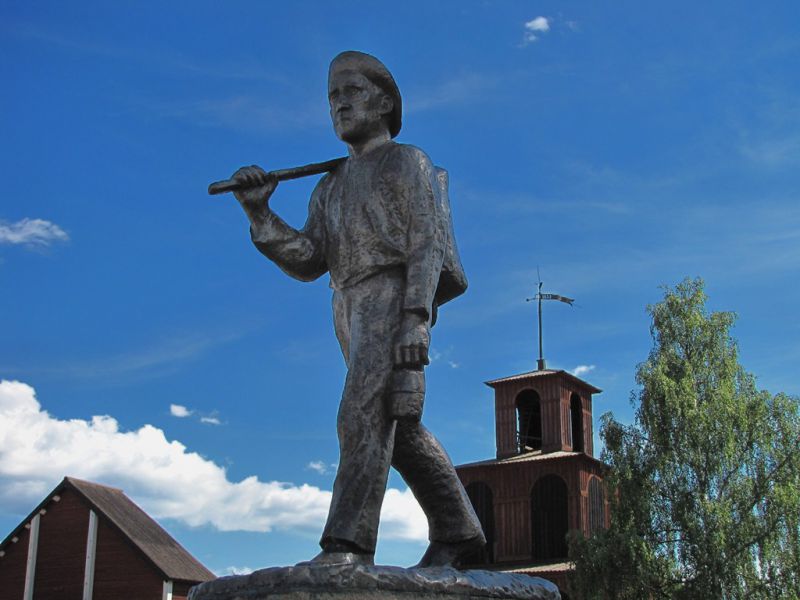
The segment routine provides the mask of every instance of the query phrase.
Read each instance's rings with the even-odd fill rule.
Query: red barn
[[[185,600],[191,586],[216,577],[119,489],[66,477],[0,545],[0,600]]]
[[[567,561],[567,533],[574,529],[587,535],[607,524],[607,506],[602,481],[608,467],[593,456],[592,395],[602,391],[565,371],[542,369],[487,382],[495,390],[496,458],[456,467],[486,533],[487,546],[469,559],[469,566],[532,574],[546,578],[556,583],[564,595],[571,565]]]

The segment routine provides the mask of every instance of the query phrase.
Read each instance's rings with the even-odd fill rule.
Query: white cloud
[[[328,466],[325,462],[321,461],[311,461],[306,465],[306,469],[314,471],[321,475],[328,474]]]
[[[198,414],[198,411],[186,407],[181,404],[169,404],[169,414],[180,419],[184,419],[193,416],[199,421],[208,425],[222,425],[222,421],[220,421],[218,417],[214,416],[215,411],[208,415]]]
[[[427,519],[410,489],[401,490],[390,488],[386,493],[382,507],[379,534],[380,538],[427,542],[428,532]]]
[[[23,245],[33,247],[45,247],[54,242],[69,242],[69,235],[57,225],[49,221],[41,219],[31,219],[25,218],[14,223],[8,223],[0,220],[0,244]]]
[[[545,16],[539,16],[525,23],[525,28],[530,31],[535,32],[545,32],[549,31],[550,27],[550,21]]]
[[[331,492],[311,485],[259,480],[255,475],[236,481],[230,481],[224,468],[192,451],[178,441],[167,439],[163,431],[151,425],[128,431],[120,430],[118,422],[111,416],[94,416],[89,420],[55,418],[42,408],[32,387],[22,382],[2,380],[0,384],[0,502],[5,512],[26,513],[66,475],[72,476],[122,488],[153,517],[175,519],[191,526],[209,525],[221,531],[251,531],[268,532],[274,529],[320,532],[327,515]],[[426,519],[411,492],[389,489],[384,503],[382,528],[385,538],[423,541],[427,534]]]
[[[578,377],[584,376],[595,369],[595,365],[580,365],[571,370],[572,374]]]
[[[446,364],[453,369],[458,369],[461,364],[449,357],[454,353],[452,347],[446,349],[444,353],[432,348],[429,349],[429,358],[431,365],[440,364]]]
[[[253,572],[254,569],[248,566],[238,567],[240,566],[229,566],[215,573],[218,577],[234,575],[247,575]]]
[[[175,417],[182,418],[188,417],[193,413],[183,405],[174,404],[170,404],[170,414]]]
[[[536,41],[539,34],[548,32],[550,29],[550,20],[546,17],[542,16],[538,16],[531,20],[524,23],[524,29],[523,40],[522,45],[525,46]]]
[[[198,421],[204,424],[215,425],[221,425],[222,423],[220,419],[214,414],[216,411],[206,415],[200,414],[196,410],[190,409],[185,406],[177,404],[170,404],[170,414],[175,417],[182,418],[186,418],[194,416]]]

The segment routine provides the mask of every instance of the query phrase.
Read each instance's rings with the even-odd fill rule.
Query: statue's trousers
[[[395,269],[381,272],[351,287],[334,291],[333,306],[335,328],[348,369],[346,381],[338,413],[337,428],[340,447],[340,457],[328,519],[320,544],[335,540],[350,542],[366,553],[374,553],[380,513],[390,465],[397,469],[408,484],[428,518],[430,539],[442,542],[458,542],[482,536],[481,527],[449,458],[437,440],[421,423],[397,422],[387,417],[385,397],[392,369],[393,346],[402,318],[401,304],[405,285],[403,269]]]

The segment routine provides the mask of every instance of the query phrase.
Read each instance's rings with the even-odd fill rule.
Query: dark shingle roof
[[[537,370],[511,376],[488,381],[485,382],[486,386],[495,387],[499,384],[514,381],[529,379],[551,375],[558,375],[582,386],[594,394],[603,392],[600,389],[564,370],[555,370],[546,369],[542,370]]]
[[[154,520],[119,489],[69,477],[66,477],[18,528],[3,542],[2,546],[38,512],[43,508],[57,495],[68,489],[74,490],[88,502],[99,516],[105,517],[115,527],[164,575],[165,579],[181,581],[196,582],[212,580],[217,577],[197,560]]]

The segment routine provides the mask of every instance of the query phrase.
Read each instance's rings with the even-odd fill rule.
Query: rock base
[[[189,594],[189,600],[433,600],[560,600],[558,588],[552,583],[541,578],[524,575],[480,570],[461,571],[451,568],[431,568],[411,569],[383,566],[327,566],[303,565],[302,566],[267,568],[245,575],[224,577],[195,586]]]

